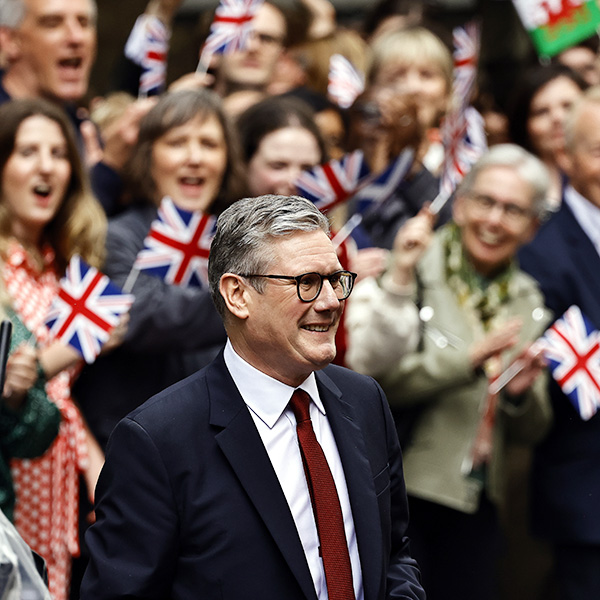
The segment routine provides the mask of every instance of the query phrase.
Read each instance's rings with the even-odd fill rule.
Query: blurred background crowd
[[[45,559],[53,600],[76,598],[87,557],[83,533],[93,518],[93,490],[112,428],[123,416],[157,392],[207,364],[225,345],[225,332],[204,282],[172,281],[139,268],[138,258],[157,215],[213,215],[245,196],[305,194],[301,176],[319,165],[350,164],[349,154],[376,175],[395,165],[403,172],[376,201],[350,192],[327,208],[341,265],[359,275],[337,335],[338,363],[377,378],[389,398],[401,439],[411,518],[411,548],[420,565],[429,599],[493,600],[600,599],[600,417],[595,416],[600,380],[585,361],[595,355],[594,339],[565,342],[579,353],[562,380],[577,374],[579,400],[573,403],[550,375],[539,337],[573,305],[583,312],[567,322],[582,337],[600,326],[600,40],[593,34],[550,56],[540,56],[510,0],[381,0],[377,1],[275,0],[254,3],[253,27],[242,49],[202,53],[217,6],[180,0],[0,0],[0,308],[14,328],[0,411],[0,506],[32,549]],[[68,264],[76,254],[135,297],[129,313],[112,329],[97,358],[84,362],[79,352],[51,336],[45,322]],[[445,193],[442,180],[455,150],[443,128],[457,108],[454,28],[474,22],[480,32],[471,45],[475,79],[460,102],[463,110],[477,109],[484,139]],[[362,84],[344,102],[330,90],[330,58],[339,54],[350,62]],[[564,0],[537,3],[554,16],[586,3]]]

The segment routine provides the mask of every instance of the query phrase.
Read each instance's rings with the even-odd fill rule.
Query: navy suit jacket
[[[257,429],[226,367],[221,353],[209,366],[149,400],[119,423],[109,441],[106,463],[96,490],[96,522],[86,534],[91,558],[82,586],[82,600],[153,598],[220,600],[316,600],[316,593],[292,515]],[[405,534],[408,516],[399,445],[386,399],[376,381],[334,365],[316,373],[319,390],[335,437],[347,481],[362,568],[365,600],[382,600],[387,598],[424,599],[418,568],[409,555]]]
[[[586,422],[581,419],[569,401],[552,378],[550,390],[555,416],[553,427],[549,435],[537,450],[534,459],[532,509],[533,526],[537,533],[556,541],[600,544],[600,412]],[[563,201],[561,208],[542,228],[532,243],[520,250],[520,264],[523,269],[537,279],[545,296],[546,305],[559,317],[572,305],[578,305],[584,314],[600,329],[600,258],[595,248],[578,223],[568,205]]]

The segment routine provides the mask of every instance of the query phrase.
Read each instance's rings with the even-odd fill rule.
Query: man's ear
[[[0,26],[0,47],[5,58],[9,65],[10,64],[20,58],[21,54],[21,46],[20,37],[18,30],[4,26]]]
[[[240,319],[245,319],[249,316],[248,305],[248,285],[244,279],[238,275],[230,273],[226,273],[221,276],[219,287],[219,291],[230,313]]]

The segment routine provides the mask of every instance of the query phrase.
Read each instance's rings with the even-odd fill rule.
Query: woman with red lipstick
[[[169,93],[161,97],[156,105],[141,121],[138,140],[127,168],[130,197],[134,199],[126,211],[109,222],[105,272],[119,285],[124,285],[153,222],[162,199],[168,196],[177,207],[186,211],[218,214],[231,203],[245,195],[245,179],[238,156],[237,142],[224,115],[219,97],[213,92],[204,89]],[[84,368],[75,390],[88,423],[103,447],[118,421],[133,409],[161,390],[207,364],[227,340],[221,320],[213,305],[207,286],[191,287],[169,284],[159,277],[140,272],[132,289],[135,301],[131,309],[128,330],[123,345],[110,355],[99,357],[95,363]]]
[[[420,566],[429,600],[492,600],[498,597],[497,554],[499,543],[498,508],[505,499],[507,447],[509,441],[530,444],[540,440],[550,424],[551,410],[542,372],[543,360],[530,345],[545,329],[550,317],[536,283],[518,268],[515,258],[518,249],[533,237],[545,204],[549,176],[541,161],[515,144],[495,145],[472,169],[457,190],[453,208],[454,222],[439,228],[416,267],[416,275],[405,273],[403,256],[431,236],[431,229],[421,227],[419,236],[405,247],[402,229],[387,272],[371,288],[370,298],[357,285],[356,298],[362,305],[354,308],[350,300],[348,317],[351,345],[363,345],[351,367],[377,378],[385,391],[401,432],[408,409],[418,407],[409,436],[403,442],[403,461],[411,518],[409,529],[411,549]],[[404,325],[384,318],[409,298],[420,308],[421,330],[417,349],[405,355],[401,335]],[[492,392],[489,384],[516,359],[522,368],[501,391]],[[382,358],[376,363],[368,360],[370,348]]]
[[[89,433],[71,396],[70,388],[81,360],[75,351],[50,339],[44,320],[68,261],[76,253],[91,265],[100,266],[103,258],[106,223],[103,211],[92,195],[81,164],[74,134],[66,116],[59,108],[42,100],[15,100],[0,106],[0,166],[1,174],[0,221],[0,255],[3,290],[2,297],[8,313],[13,315],[18,332],[21,323],[30,331],[28,345],[37,347],[38,372],[47,380],[44,391],[60,412],[61,421],[58,435],[46,453],[39,459],[13,461],[12,470],[16,488],[15,525],[29,545],[45,558],[48,568],[50,589],[54,600],[66,599],[69,587],[71,557],[78,554],[77,500],[80,474],[84,474],[91,496],[103,454]]]
[[[562,196],[562,188],[564,176],[560,164],[561,157],[564,152],[565,137],[564,132],[564,122],[570,108],[588,86],[579,75],[564,65],[555,64],[544,66],[536,66],[525,72],[518,87],[509,116],[509,133],[513,142],[520,145],[540,158],[549,170],[551,179],[548,200],[549,208],[554,211],[558,209]]]

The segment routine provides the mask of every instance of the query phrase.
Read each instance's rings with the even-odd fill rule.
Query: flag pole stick
[[[490,384],[489,391],[491,394],[495,394],[499,392],[523,370],[525,366],[525,361],[522,359],[517,359]],[[538,356],[544,350],[542,345],[536,343],[535,356]]]
[[[430,214],[437,215],[450,198],[451,195],[446,192],[440,191],[436,197],[431,204],[429,208]]]
[[[352,232],[362,221],[362,214],[356,213],[351,217],[337,233],[332,239],[332,243],[335,250],[349,237]]]
[[[208,58],[204,56],[204,52],[203,51],[200,55],[199,61],[195,72],[199,75],[205,75],[208,71],[210,60],[210,55]]]
[[[136,282],[139,275],[139,270],[134,265],[130,271],[124,284],[122,290],[122,292],[126,294],[130,294]]]

